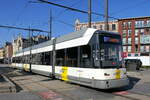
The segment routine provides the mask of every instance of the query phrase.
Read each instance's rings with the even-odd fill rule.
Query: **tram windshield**
[[[111,36],[100,35],[99,37],[100,43],[99,41],[100,45],[100,57],[101,67],[104,68],[118,68],[122,67],[122,55],[121,57],[122,53],[122,46],[121,37],[118,35],[112,35],[114,36],[110,35]]]

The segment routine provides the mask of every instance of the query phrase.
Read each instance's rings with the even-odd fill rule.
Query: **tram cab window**
[[[98,48],[98,44],[94,44],[93,43],[92,48],[93,62],[93,67],[98,68],[99,68],[100,64],[100,53]]]

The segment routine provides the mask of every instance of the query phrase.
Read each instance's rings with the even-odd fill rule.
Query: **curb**
[[[16,87],[6,76],[2,75],[0,75],[4,78],[5,82],[0,85],[0,93],[16,93]]]

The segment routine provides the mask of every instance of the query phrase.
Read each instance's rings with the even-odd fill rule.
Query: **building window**
[[[149,32],[150,30],[150,28],[146,28],[146,32]]]
[[[149,46],[145,46],[145,51],[148,52],[150,51],[149,48]]]
[[[131,52],[131,46],[128,46],[128,52]]]
[[[126,23],[128,24],[128,28],[131,28],[132,24],[131,22]]]
[[[123,38],[123,44],[126,44],[126,38]]]
[[[126,46],[123,46],[123,52],[126,52]]]
[[[122,27],[124,30],[126,27],[126,22],[123,22]]]
[[[126,33],[127,35],[126,30],[123,30],[123,32],[122,36],[125,37],[126,37]]]
[[[135,52],[138,52],[138,45],[135,45]]]
[[[141,52],[144,52],[144,46],[141,46],[140,49]]]
[[[110,25],[107,26],[108,30],[110,30]]]
[[[136,37],[135,40],[135,44],[138,44],[138,37]]]
[[[141,35],[145,34],[144,33],[144,29],[141,29],[140,32]]]
[[[93,25],[93,28],[96,29],[97,28],[96,25]]]
[[[131,36],[132,32],[131,30],[128,30],[128,36]]]
[[[131,38],[128,38],[128,44],[131,44]]]
[[[136,21],[135,23],[135,27],[144,27],[144,21]]]
[[[131,53],[129,53],[128,56],[131,57]]]
[[[100,25],[100,30],[103,30],[103,25]]]
[[[139,30],[137,28],[135,31],[135,36],[139,36],[138,35]]]
[[[150,20],[147,20],[147,26],[150,26]]]
[[[112,24],[112,30],[116,30],[116,24]]]
[[[140,55],[137,53],[136,52],[135,57],[138,57]]]

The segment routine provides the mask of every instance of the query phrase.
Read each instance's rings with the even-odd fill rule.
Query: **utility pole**
[[[52,79],[55,79],[55,70],[56,58],[56,39],[58,38],[54,38],[53,40],[53,44],[52,57]]]
[[[52,10],[50,8],[50,10],[49,17],[50,15],[49,20],[49,34],[48,39],[51,40],[52,36]]]
[[[91,0],[88,0],[88,19],[89,23],[88,21],[88,27],[91,28]]]
[[[31,67],[32,59],[32,45],[31,34],[30,25],[29,28],[29,45],[30,51],[29,64],[29,71],[31,71]]]
[[[108,0],[105,0],[105,30],[108,30]]]

